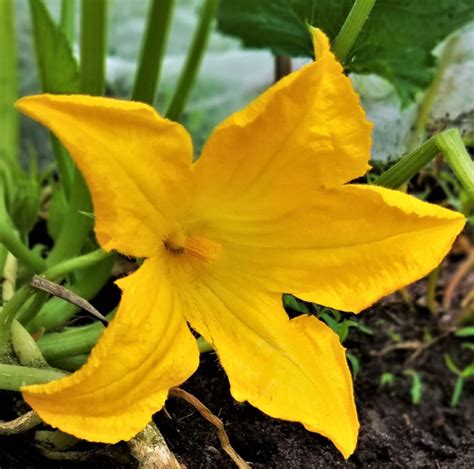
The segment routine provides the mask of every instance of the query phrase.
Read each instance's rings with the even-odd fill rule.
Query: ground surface
[[[392,295],[365,313],[363,322],[374,331],[374,336],[352,330],[346,343],[347,348],[360,359],[361,369],[354,383],[361,426],[358,448],[347,464],[332,445],[322,437],[305,431],[300,425],[270,419],[249,405],[236,403],[230,396],[228,382],[213,353],[203,355],[200,370],[183,387],[194,394],[223,419],[232,444],[239,454],[255,468],[326,468],[331,467],[362,468],[466,468],[474,466],[474,382],[467,383],[459,405],[456,409],[448,406],[455,379],[454,375],[445,367],[444,354],[448,352],[460,363],[467,364],[472,360],[472,352],[461,350],[459,338],[448,335],[424,352],[411,365],[421,376],[423,386],[421,402],[417,406],[411,403],[410,390],[411,378],[403,374],[405,360],[412,354],[413,350],[396,349],[380,356],[380,351],[397,344],[422,340],[428,331],[434,338],[443,333],[438,319],[432,317],[425,307],[418,305],[413,312],[397,296]],[[186,403],[171,398],[166,405],[167,413],[162,412],[156,416],[156,421],[176,455],[188,468],[232,468],[233,464],[222,450],[213,427]],[[31,443],[34,431],[18,437],[0,437],[0,468],[79,467],[135,467],[135,462],[129,459],[125,446],[106,448],[82,444],[74,450],[88,450],[90,457],[84,462],[54,461],[46,460]],[[9,410],[10,404],[15,398],[13,393],[2,393],[1,398],[0,418],[7,419],[16,416]],[[396,378],[392,385],[380,386],[380,378],[383,372],[392,372]],[[418,301],[424,291],[424,282],[411,288]],[[472,274],[462,289],[464,293],[474,285]]]

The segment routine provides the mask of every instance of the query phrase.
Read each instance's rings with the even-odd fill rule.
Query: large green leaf
[[[60,27],[52,19],[42,0],[30,0],[30,8],[34,30],[34,40],[39,71],[43,92],[53,92],[57,94],[77,93],[79,85],[78,65],[73,55],[67,39]]]
[[[383,0],[376,3],[346,62],[346,66],[349,71],[365,74],[375,73],[392,82],[405,105],[413,99],[417,92],[427,87],[432,80],[435,60],[431,52],[435,46],[453,31],[474,19],[474,0]],[[222,0],[219,15],[219,28],[225,33],[240,37],[246,47],[269,48],[275,53],[296,56],[311,56],[312,51],[310,40],[306,30],[306,22],[325,30],[331,39],[335,38],[352,6],[354,0]]]

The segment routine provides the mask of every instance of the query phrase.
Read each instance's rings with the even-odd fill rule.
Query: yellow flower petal
[[[366,120],[358,98],[353,89],[349,78],[344,75],[342,68],[330,51],[327,38],[318,29],[315,33],[318,50],[318,60],[289,75],[270,88],[244,109],[232,115],[215,129],[195,167],[200,195],[207,199],[218,198],[228,200],[238,197],[243,197],[250,202],[264,196],[268,188],[281,193],[298,191],[302,188],[332,187],[361,176],[369,169],[370,138],[371,126]]]
[[[250,206],[221,206],[219,200],[208,201],[208,217],[200,230],[199,235],[221,244],[222,255],[217,259],[216,267],[221,272],[233,271],[273,291],[293,293],[306,300],[343,310],[357,312],[373,304],[376,300],[426,275],[437,266],[448,252],[456,236],[463,228],[465,221],[461,214],[424,202],[400,192],[372,186],[349,185],[331,189],[323,189],[304,194],[285,194],[284,198],[270,191],[265,198],[257,200]]]
[[[85,177],[93,198],[96,235],[102,247],[107,250],[114,249],[126,254],[141,257],[149,256],[155,253],[157,243],[161,243],[167,231],[185,210],[192,192],[190,173],[192,161],[192,145],[190,137],[182,126],[162,118],[150,107],[144,104],[89,96],[65,96],[39,95],[20,99],[16,106],[23,112],[52,130],[64,144]]]
[[[236,278],[223,280],[206,276],[205,280],[189,285],[184,292],[185,315],[193,327],[198,331],[213,345],[230,380],[232,394],[236,400],[249,402],[270,416],[291,421],[301,422],[307,429],[322,434],[331,440],[346,458],[354,451],[357,439],[358,421],[354,401],[351,378],[344,352],[337,336],[325,325],[314,317],[300,317],[290,321],[282,307],[281,295],[265,293],[249,284],[243,284]]]
[[[129,439],[144,428],[153,414],[163,406],[170,387],[178,385],[188,378],[197,368],[199,355],[196,343],[184,320],[180,303],[157,259],[147,260],[137,272],[118,282],[123,291],[122,301],[116,316],[104,332],[86,364],[77,372],[63,379],[43,385],[22,387],[23,397],[45,422],[77,437],[92,441],[111,443]]]

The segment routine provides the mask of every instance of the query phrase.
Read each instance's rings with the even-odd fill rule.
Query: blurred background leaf
[[[376,3],[348,58],[346,66],[349,71],[364,74],[378,74],[393,84],[404,106],[413,101],[418,91],[425,89],[433,78],[435,62],[431,50],[452,32],[474,19],[474,0],[385,0]],[[322,28],[333,40],[339,31],[353,4],[353,0],[259,0],[222,0],[219,16],[219,27],[222,32],[239,37],[247,47],[269,48],[276,54],[295,56],[312,56],[312,46],[305,28],[307,23]]]

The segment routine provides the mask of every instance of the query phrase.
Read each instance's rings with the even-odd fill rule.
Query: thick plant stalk
[[[5,422],[0,422],[0,435],[13,435],[17,434],[22,433],[31,429],[40,424],[42,421],[35,411],[31,411],[13,420]]]
[[[151,422],[138,434],[127,443],[131,453],[139,462],[140,469],[182,469],[183,466],[179,463],[167,445],[161,433],[155,424]]]

